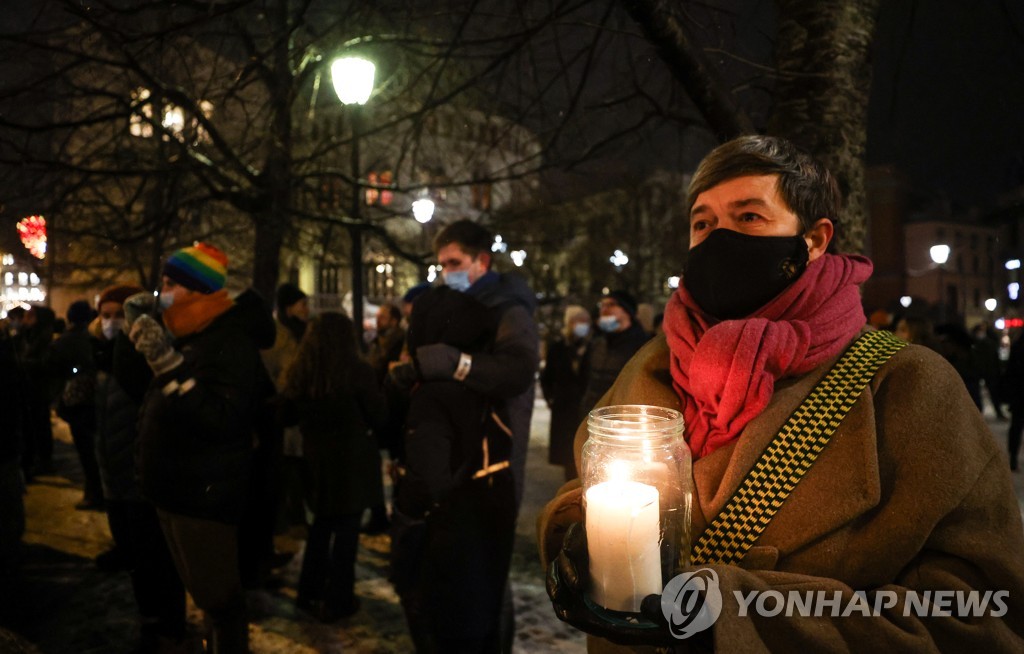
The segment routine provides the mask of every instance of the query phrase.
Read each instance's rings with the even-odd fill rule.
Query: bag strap
[[[880,367],[894,354],[907,344],[889,332],[880,330],[865,333],[854,342],[821,381],[815,386],[764,451],[725,507],[711,523],[694,546],[692,562],[700,564],[732,564],[740,560],[757,540],[801,479],[827,445],[832,435]]]

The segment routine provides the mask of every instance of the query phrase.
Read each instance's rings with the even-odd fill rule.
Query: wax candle
[[[596,603],[609,609],[620,611],[639,612],[642,599],[652,593],[657,594],[662,591],[662,583],[659,536],[659,491],[653,486],[635,481],[614,480],[596,484],[586,490],[586,513],[585,524],[590,562],[591,594]]]

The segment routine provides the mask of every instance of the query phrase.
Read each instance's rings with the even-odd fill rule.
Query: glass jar
[[[690,514],[692,498],[691,454],[682,437],[684,422],[681,413],[672,409],[642,405],[620,405],[600,408],[590,412],[588,419],[589,436],[581,453],[581,472],[591,585],[590,594],[594,603],[609,610],[638,613],[644,596],[661,593],[665,583],[690,562]]]

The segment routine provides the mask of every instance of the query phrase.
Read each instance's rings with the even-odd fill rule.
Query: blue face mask
[[[589,333],[590,329],[590,324],[583,322],[574,325],[573,329],[573,333],[575,337],[580,338],[586,337]]]
[[[612,333],[618,331],[620,327],[620,323],[617,317],[613,316],[603,316],[599,318],[598,325],[601,330],[607,333]]]
[[[160,292],[158,299],[158,306],[161,311],[165,311],[169,309],[173,304],[174,300],[174,296],[170,293]]]
[[[461,271],[443,272],[444,282],[448,287],[460,292],[464,292],[468,290],[471,285],[468,271],[465,270]]]

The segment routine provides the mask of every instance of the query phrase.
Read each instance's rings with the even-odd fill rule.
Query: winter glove
[[[170,345],[166,334],[158,322],[151,316],[147,314],[141,314],[136,317],[129,332],[129,337],[138,352],[144,356],[150,367],[157,376],[172,370],[182,363],[183,359],[182,355]]]
[[[661,609],[661,596],[653,594],[644,597],[640,615],[611,612],[595,604],[586,594],[589,583],[589,558],[587,550],[586,535],[583,525],[577,521],[568,528],[558,555],[551,563],[547,576],[546,585],[556,616],[574,627],[592,635],[626,646],[645,646],[670,647],[677,642],[671,635]]]
[[[461,381],[467,376],[472,364],[472,359],[469,354],[461,353],[457,348],[444,344],[439,343],[417,347],[415,354],[417,364],[422,378],[426,381],[455,379]]]
[[[127,298],[123,305],[123,309],[125,316],[125,331],[129,332],[136,319],[143,315],[152,314],[156,306],[156,297],[150,292],[141,292]]]

